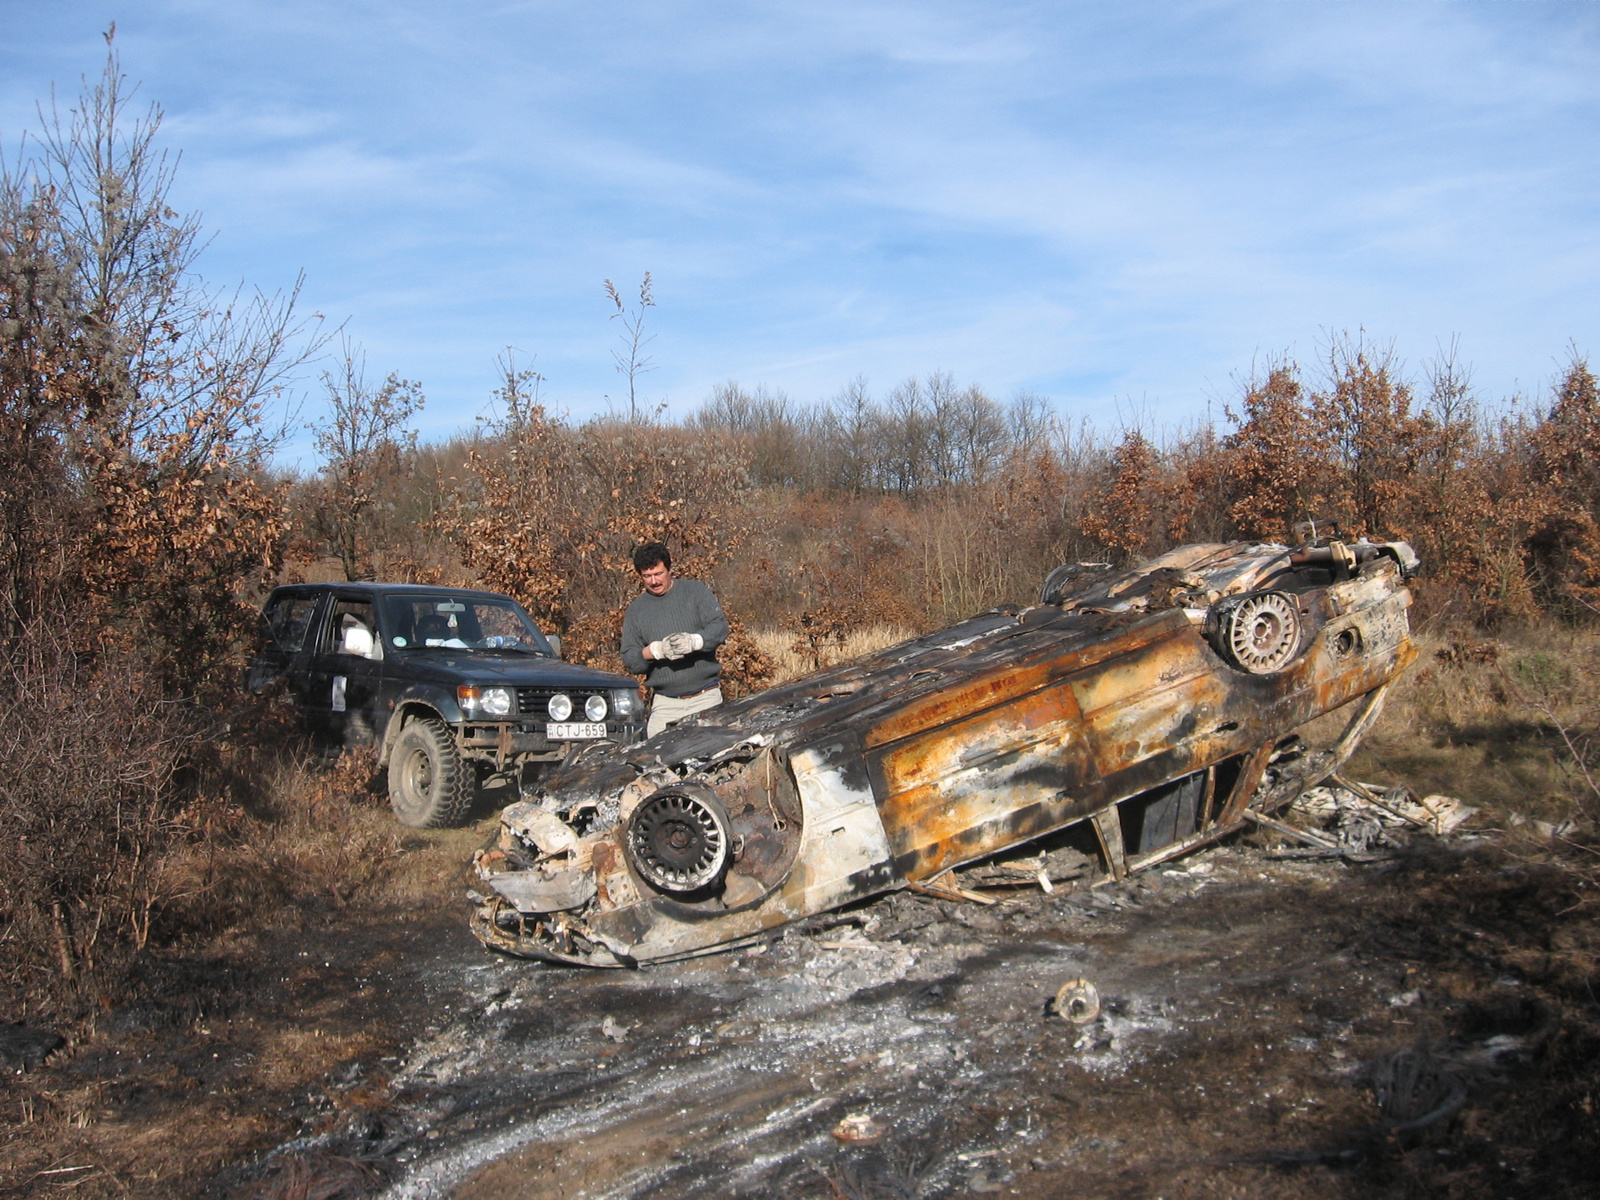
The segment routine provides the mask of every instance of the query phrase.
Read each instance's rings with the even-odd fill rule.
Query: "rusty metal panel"
[[[1084,716],[1085,729],[1097,772],[1108,777],[1145,758],[1178,744],[1216,724],[1228,723],[1229,693],[1216,673],[1215,658],[1187,626],[1151,644],[1148,653],[1110,664],[1104,669],[1074,676],[1073,689]]]

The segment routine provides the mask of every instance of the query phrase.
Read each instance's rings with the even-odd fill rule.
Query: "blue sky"
[[[348,323],[378,375],[393,369],[425,386],[425,435],[446,436],[483,410],[503,346],[537,358],[553,407],[583,418],[626,391],[610,360],[617,332],[601,280],[631,291],[649,269],[657,291],[644,395],[683,416],[722,379],[781,388],[802,402],[830,396],[859,373],[879,395],[906,376],[943,369],[1002,398],[1028,388],[1104,428],[1133,416],[1160,427],[1219,412],[1253,362],[1286,352],[1312,364],[1331,331],[1364,328],[1416,370],[1455,336],[1484,400],[1542,393],[1572,344],[1592,351],[1600,301],[1600,7],[1592,3],[882,3],[423,3],[416,0],[0,1],[0,145],[10,154],[53,82],[65,98],[101,66],[101,30],[114,19],[125,73],[166,109],[166,143],[184,152],[175,197],[216,232],[201,266],[211,280],[284,288],[304,269],[306,306]]]

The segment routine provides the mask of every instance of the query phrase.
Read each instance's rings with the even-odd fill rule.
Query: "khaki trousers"
[[[706,691],[686,698],[674,698],[657,693],[653,700],[647,727],[647,737],[652,737],[666,728],[679,722],[689,716],[718,706],[724,701],[720,687],[714,687]]]

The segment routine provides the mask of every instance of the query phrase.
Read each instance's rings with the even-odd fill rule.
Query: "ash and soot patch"
[[[434,1025],[410,1045],[389,1082],[383,1145],[335,1130],[297,1146],[359,1161],[382,1149],[384,1182],[350,1194],[495,1200],[512,1197],[887,1196],[1190,1194],[1340,1195],[1380,1188],[1411,1194],[1517,1194],[1547,1167],[1505,1148],[1494,1125],[1512,1097],[1568,1086],[1548,1066],[1552,1040],[1583,1038],[1582,1027],[1557,1021],[1546,989],[1499,957],[1504,919],[1552,883],[1474,851],[1435,844],[1373,863],[1286,859],[1244,844],[1211,849],[1164,870],[1076,891],[1018,890],[991,906],[957,904],[901,893],[805,922],[753,949],[632,972],[599,972],[470,955],[447,961],[428,985]],[[1088,1020],[1063,1019],[1057,994],[1090,984],[1100,1009]]]

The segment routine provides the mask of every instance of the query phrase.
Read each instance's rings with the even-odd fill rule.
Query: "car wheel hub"
[[[727,812],[710,789],[682,787],[658,792],[642,802],[630,820],[626,844],[632,864],[643,879],[658,890],[676,893],[695,892],[718,881],[729,863],[730,839]]]
[[[425,753],[418,751],[413,753],[409,766],[409,775],[412,788],[420,795],[426,796],[431,790],[433,783],[432,759]]]
[[[1224,637],[1226,648],[1235,662],[1249,673],[1263,674],[1281,670],[1298,652],[1301,630],[1298,608],[1292,598],[1280,592],[1267,592],[1245,598],[1228,615]]]

